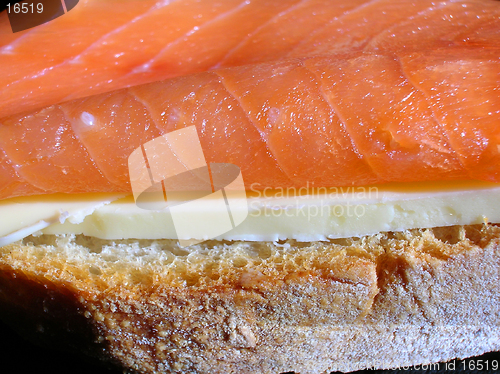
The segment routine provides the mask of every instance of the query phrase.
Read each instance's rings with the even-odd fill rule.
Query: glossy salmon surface
[[[0,126],[0,198],[32,194],[130,191],[127,160],[132,151],[146,142],[168,132],[195,124],[208,162],[230,162],[241,168],[247,188],[363,185],[376,183],[475,179],[500,183],[500,3],[496,1],[320,1],[296,2],[279,1],[259,12],[259,2],[217,2],[219,8],[195,2],[213,17],[191,23],[182,19],[187,13],[174,10],[188,2],[176,1],[163,6],[141,3],[144,16],[134,21],[126,17],[127,7],[123,7],[122,29],[106,24],[106,37],[95,35],[91,46],[73,43],[72,57],[60,57],[53,47],[44,46],[50,59],[28,59],[20,47],[34,37],[43,38],[37,28],[3,38],[0,62],[4,66],[17,62],[20,68],[4,76],[2,99]],[[240,36],[227,35],[229,20],[244,9],[257,12]],[[131,27],[139,34],[139,23],[151,36],[139,54],[131,37],[128,49],[119,37]],[[163,28],[176,35],[174,42],[158,37],[153,18],[164,19],[169,10],[180,26]],[[99,6],[89,1],[80,9]],[[56,20],[40,27],[56,27]],[[71,13],[60,18],[69,23]]]
[[[80,0],[77,6],[67,14],[43,25],[13,34],[9,25],[6,10],[0,14],[0,118],[20,112],[32,110],[61,102],[127,87],[216,68],[271,61],[291,57],[305,57],[356,50],[378,52],[389,51],[415,51],[452,46],[489,45],[500,38],[500,6],[496,0],[460,0],[456,1],[406,0],[234,0],[212,1],[188,0]]]

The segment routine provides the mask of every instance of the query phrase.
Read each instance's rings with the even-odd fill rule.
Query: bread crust
[[[34,338],[71,347],[141,373],[273,373],[291,371],[306,373],[400,367],[462,358],[500,349],[500,226],[484,225],[407,231],[402,233],[383,233],[367,237],[308,243],[233,243],[209,242],[185,249],[177,247],[173,241],[107,241],[79,236],[51,236],[31,237],[0,249],[0,306],[3,317]]]

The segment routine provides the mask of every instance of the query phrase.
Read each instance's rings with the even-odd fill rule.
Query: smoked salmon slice
[[[284,60],[215,70],[132,87],[51,106],[31,113],[11,116],[0,120],[0,146],[2,182],[0,197],[5,198],[16,195],[16,188],[33,185],[32,195],[41,191],[68,193],[130,191],[126,161],[131,152],[142,144],[162,134],[191,125],[196,126],[207,162],[232,163],[241,168],[247,189],[292,186],[338,186],[396,182],[472,179],[500,182],[500,48],[492,41],[487,49],[483,42],[481,47],[452,46],[434,50],[401,52],[397,54],[362,51]]]
[[[488,45],[499,38],[500,3],[493,0],[457,0],[451,1],[415,0],[227,0],[217,1],[181,0],[171,1],[149,0],[80,0],[77,6],[67,14],[37,27],[13,34],[8,23],[6,10],[0,14],[0,118],[41,108],[49,105],[141,84],[218,68],[273,61],[294,57],[300,58],[360,50],[383,53],[405,50],[414,52],[451,46]]]

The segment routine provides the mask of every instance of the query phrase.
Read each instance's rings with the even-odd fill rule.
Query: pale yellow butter
[[[124,197],[124,194],[102,194],[72,195],[57,194],[53,195],[35,196],[14,198],[0,201],[0,247],[8,244],[40,231],[42,229],[55,224],[61,224],[65,222],[72,226],[77,226],[83,222],[85,218],[90,215],[97,209],[116,200]]]
[[[285,191],[263,191],[250,193],[247,199],[249,211],[247,218],[239,226],[215,239],[228,240],[272,241],[287,239],[294,239],[300,241],[313,241],[334,238],[369,235],[383,231],[401,231],[406,229],[456,225],[476,224],[486,222],[500,222],[500,185],[488,183],[470,182],[455,183],[391,185],[375,187],[356,187],[323,190],[291,197],[283,197]],[[132,197],[128,197],[98,208],[81,223],[75,224],[68,221],[62,224],[56,223],[42,230],[48,234],[73,233],[108,239],[134,238],[143,239],[174,238],[183,239],[207,239],[194,237],[177,237],[168,209],[157,211],[144,210],[135,205]],[[200,213],[210,212],[215,206],[205,199],[199,206]]]
[[[253,191],[247,195],[248,216],[240,225],[215,239],[223,240],[274,241],[288,239],[303,241],[327,240],[333,238],[369,235],[383,231],[401,231],[406,229],[482,223],[486,221],[500,224],[500,184],[474,182],[434,183],[321,189],[309,191],[299,191],[298,196],[284,196],[291,191],[279,190]],[[183,239],[208,239],[204,237],[177,237],[169,210],[145,210],[136,206],[131,196],[103,194],[88,194],[84,195],[52,195],[10,199],[0,202],[0,246],[34,233],[55,234],[81,234],[106,239],[158,239],[162,238]],[[193,217],[220,217],[224,212],[214,211],[225,207],[204,198],[198,205],[189,204]],[[245,201],[244,197],[235,207],[244,207]],[[192,211],[194,205],[198,211]]]

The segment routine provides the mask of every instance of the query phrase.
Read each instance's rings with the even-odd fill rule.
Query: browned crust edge
[[[231,242],[216,251],[208,249],[212,243],[193,251],[181,253],[168,242],[157,252],[138,254],[146,245],[135,246],[121,243],[108,250],[96,251],[104,242],[86,246],[88,238],[52,238],[52,245],[42,244],[33,238],[0,249],[0,311],[27,334],[55,345],[61,344],[142,373],[176,372],[223,373],[275,373],[289,371],[309,373],[409,366],[472,356],[500,349],[500,227],[483,225],[390,233],[364,238],[340,240],[327,243],[265,243],[255,246]],[[148,260],[134,261],[148,255]]]

